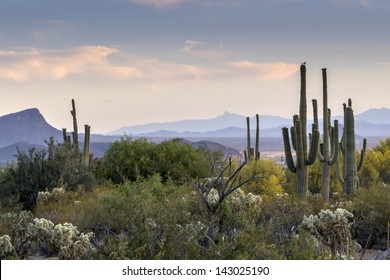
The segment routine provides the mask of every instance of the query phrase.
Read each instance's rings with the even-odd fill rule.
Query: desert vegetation
[[[64,128],[63,142],[57,143],[52,139],[46,140],[47,148],[42,150],[18,151],[15,164],[0,171],[0,259],[58,258],[63,259],[337,259],[353,259],[356,252],[356,242],[367,248],[386,249],[388,223],[390,219],[390,138],[367,150],[365,144],[359,155],[355,146],[354,119],[351,99],[344,106],[344,128],[340,138],[338,121],[331,127],[331,114],[327,104],[326,68],[322,70],[323,78],[323,130],[319,132],[317,101],[313,100],[314,123],[310,134],[306,132],[307,120],[305,64],[301,64],[300,113],[293,117],[293,127],[281,130],[285,145],[286,167],[269,160],[261,159],[259,144],[259,120],[258,116],[255,148],[251,147],[248,122],[248,145],[243,159],[230,157],[204,148],[197,149],[179,139],[169,140],[159,143],[125,137],[111,144],[102,158],[96,159],[89,153],[90,126],[85,125],[84,149],[80,150],[75,103],[72,99],[73,134],[69,135]]]

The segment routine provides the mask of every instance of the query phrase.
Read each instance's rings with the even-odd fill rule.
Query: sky
[[[322,109],[322,92],[321,69],[327,67],[328,75],[329,105],[334,115],[342,114],[342,104],[351,97],[356,114],[371,108],[390,107],[390,1],[386,0],[36,0],[0,0],[0,115],[37,107],[49,123],[58,128],[72,128],[71,99],[76,101],[79,126],[90,124],[92,133],[109,132],[124,126],[189,119],[205,119],[215,117],[227,111],[248,116],[257,114],[290,117],[298,112],[299,96],[299,64],[305,61],[307,66],[307,102],[316,97]],[[307,115],[311,116],[311,107]]]

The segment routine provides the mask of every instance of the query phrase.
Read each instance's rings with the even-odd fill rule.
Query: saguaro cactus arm
[[[284,127],[282,130],[284,146],[286,161],[287,166],[289,170],[293,173],[296,173],[296,169],[292,155],[289,137],[289,132],[288,128]]]
[[[331,131],[332,131],[331,136],[331,157],[329,161],[329,165],[332,165],[336,163],[337,160],[338,162],[339,146],[338,139],[339,135],[338,130],[338,120],[334,120],[334,126]]]
[[[310,143],[310,150],[309,155],[306,162],[308,166],[309,165],[312,165],[315,161],[318,154],[318,153],[320,138],[319,132],[316,124],[313,124],[312,129],[312,137]]]

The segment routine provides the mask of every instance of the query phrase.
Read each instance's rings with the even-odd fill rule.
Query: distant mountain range
[[[241,150],[245,147],[246,129],[246,116],[226,112],[221,115],[211,119],[195,120],[186,120],[174,122],[156,123],[121,128],[105,135],[91,134],[91,152],[98,157],[102,156],[109,144],[126,134],[135,138],[144,137],[160,141],[171,138],[183,138],[191,141],[194,146],[207,146],[213,149],[220,149],[228,153],[234,153]],[[38,109],[34,108],[6,115],[0,117],[0,164],[13,160],[16,153],[16,146],[25,151],[31,147],[45,147],[44,141],[53,136],[59,144],[63,141],[62,131],[48,124]],[[355,116],[355,129],[358,143],[362,137],[368,137],[374,140],[368,142],[371,147],[381,139],[390,137],[390,109],[383,108],[381,109],[371,109]],[[291,126],[291,119],[275,116],[260,116],[260,128],[261,143],[267,143],[263,149],[270,150],[282,149],[281,130],[283,126]],[[255,127],[255,118],[251,117],[251,128]],[[336,117],[342,126],[343,117]],[[252,139],[256,135],[253,128],[251,133]],[[80,133],[79,140],[83,140],[84,136]]]
[[[160,131],[173,131],[178,133],[189,132],[207,132],[224,129],[229,127],[240,128],[246,128],[246,117],[241,115],[226,112],[221,115],[211,119],[193,120],[185,120],[173,122],[151,123],[152,124],[139,125],[121,128],[111,132],[107,135],[123,135],[124,133],[134,135],[145,134]],[[261,129],[268,129],[286,125],[290,123],[290,120],[286,118],[276,116],[262,115],[261,118]],[[250,119],[253,127],[255,123],[255,116]]]
[[[241,115],[225,112],[225,113],[212,119],[200,120],[186,120],[174,122],[156,123],[126,127],[113,131],[106,135],[121,135],[125,134],[133,136],[152,137],[168,137],[166,138],[178,137],[246,137],[246,117]],[[371,109],[355,116],[355,132],[362,137],[390,137],[390,109],[383,108],[381,109]],[[261,115],[260,120],[261,137],[281,137],[281,127],[290,127],[293,120],[277,116]],[[251,130],[255,128],[255,117],[250,118]],[[336,116],[340,124],[343,124],[343,117]],[[307,124],[311,125],[310,120]],[[254,135],[254,129],[251,134]]]

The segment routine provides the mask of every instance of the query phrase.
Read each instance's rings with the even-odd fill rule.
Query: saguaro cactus
[[[348,106],[345,104],[343,104],[344,108],[344,128],[343,135],[342,139],[340,143],[340,149],[343,155],[343,175],[340,174],[340,171],[338,165],[338,161],[336,167],[337,175],[342,183],[343,185],[343,192],[349,195],[354,194],[358,185],[358,180],[357,173],[362,166],[364,160],[367,142],[366,139],[363,139],[363,148],[361,151],[360,159],[358,165],[356,165],[357,160],[356,159],[355,133],[354,120],[354,116],[352,106],[352,102],[350,98],[348,101]]]
[[[254,157],[256,161],[257,160],[260,159],[259,140],[259,116],[260,115],[256,114],[256,137],[255,148],[252,148],[251,145],[250,126],[250,118],[248,117],[246,118],[247,126],[247,148],[244,152],[245,160],[245,162],[250,162]]]
[[[331,118],[331,111],[328,107],[327,79],[326,68],[322,68],[323,88],[323,136],[318,155],[319,159],[322,164],[322,196],[324,201],[329,201],[330,179],[330,166],[336,163],[338,155],[338,122],[336,119],[334,122],[334,126],[332,129],[330,120]],[[313,120],[318,123],[318,119]]]
[[[245,157],[245,162],[250,162],[252,159],[252,151],[251,144],[250,127],[250,118],[248,117],[246,118],[247,128],[247,148],[245,152],[244,151]]]
[[[88,168],[89,164],[89,159],[90,155],[89,151],[90,149],[90,127],[89,125],[85,125],[85,131],[84,142],[83,159],[83,164],[85,168]]]
[[[71,112],[73,119],[73,126],[74,130],[72,136],[73,134],[73,144],[76,146],[74,147],[78,147],[79,143],[78,138],[78,130],[76,114],[76,110],[75,103],[74,99],[72,99],[72,108]]]
[[[306,198],[306,195],[308,187],[308,166],[313,164],[315,161],[318,153],[319,141],[318,123],[314,123],[312,126],[312,136],[310,140],[310,150],[309,155],[307,149],[307,136],[306,132],[307,118],[306,85],[306,67],[304,63],[300,66],[301,83],[300,96],[300,104],[299,115],[294,115],[293,120],[294,125],[291,130],[292,145],[296,152],[296,164],[294,162],[291,150],[288,129],[287,127],[282,128],[286,161],[289,170],[297,175],[297,193],[300,198]],[[314,117],[318,119],[317,112],[317,101],[313,99],[313,105]]]
[[[259,116],[260,115],[256,114],[256,136],[255,153],[255,159],[258,160],[260,159],[259,141]]]

